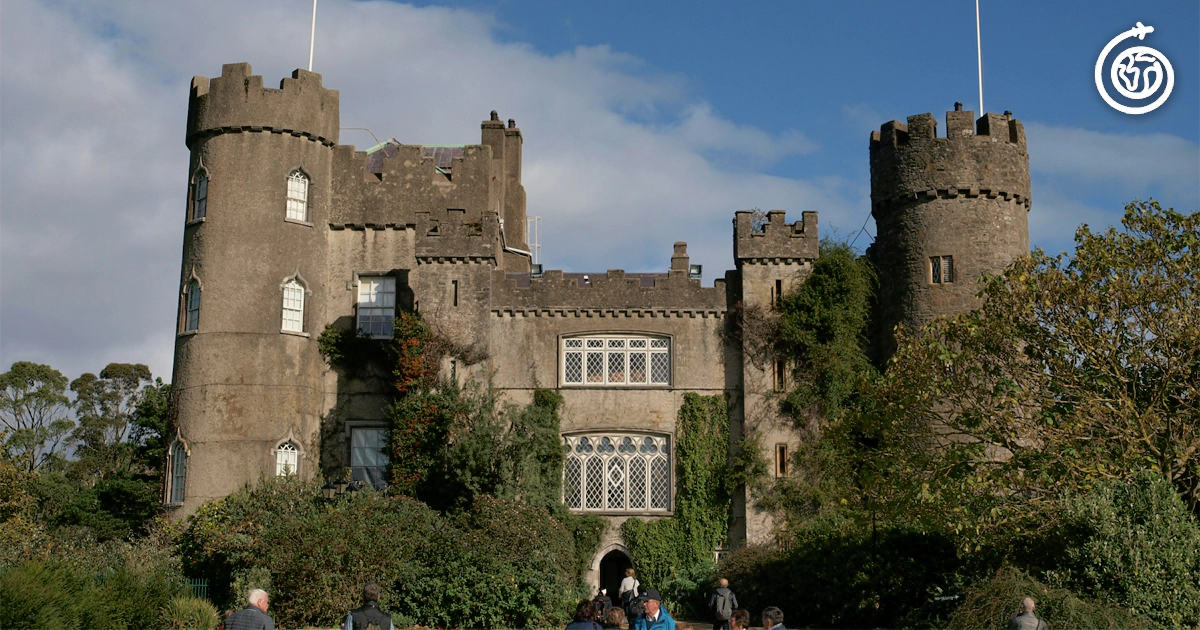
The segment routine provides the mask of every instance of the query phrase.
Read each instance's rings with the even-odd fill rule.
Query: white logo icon
[[[1105,85],[1103,67],[1105,59],[1116,45],[1133,36],[1141,40],[1155,29],[1137,22],[1135,27],[1120,34],[1108,42],[1100,54],[1095,67],[1095,82],[1101,96],[1113,108],[1124,113],[1136,115],[1146,113],[1158,108],[1171,94],[1174,84],[1173,69],[1168,59],[1158,50],[1145,46],[1133,46],[1118,53],[1110,66],[1109,78],[1116,91],[1125,98],[1135,100],[1144,100],[1157,93],[1165,80],[1166,86],[1159,97],[1148,105],[1132,107],[1117,102],[1108,93]],[[1138,63],[1151,64],[1143,67]]]

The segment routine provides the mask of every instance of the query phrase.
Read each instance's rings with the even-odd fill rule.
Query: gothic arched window
[[[304,313],[305,291],[304,285],[297,278],[292,278],[283,284],[282,319],[282,330],[290,332],[304,332]]]
[[[207,195],[208,189],[209,179],[206,167],[200,166],[194,174],[191,184],[189,211],[187,220],[192,221],[202,219],[206,216]]]
[[[308,201],[309,179],[302,170],[297,169],[290,174],[287,179],[287,191],[286,218],[291,220],[308,222]]]
[[[298,470],[299,451],[295,444],[289,441],[278,446],[275,451],[276,457],[276,475],[281,476],[296,475]]]
[[[563,471],[563,502],[571,510],[603,512],[639,512],[670,511],[671,490],[669,437],[665,436],[614,432],[562,436],[566,458]]]
[[[182,441],[176,440],[172,445],[169,452],[169,465],[170,475],[168,479],[168,504],[182,504],[185,498],[186,470],[188,453]]]
[[[194,331],[198,329],[198,324],[201,300],[201,289],[199,281],[194,278],[186,284],[184,294],[184,312],[183,332]]]

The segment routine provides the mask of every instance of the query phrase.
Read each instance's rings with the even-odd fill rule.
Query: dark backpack
[[[636,619],[642,615],[644,611],[644,600],[639,597],[633,597],[628,606],[628,618],[632,620]]]
[[[724,592],[717,591],[715,601],[714,612],[718,620],[727,620],[731,618],[732,614],[732,593],[727,590]]]

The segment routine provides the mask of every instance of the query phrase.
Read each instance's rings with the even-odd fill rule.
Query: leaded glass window
[[[668,386],[671,380],[670,339],[663,337],[634,337],[626,335],[594,335],[594,336],[563,338],[561,346],[561,378],[564,385],[597,386]]]
[[[671,498],[671,474],[669,440],[668,436],[656,435],[612,433],[563,436],[564,449],[567,455],[563,472],[563,502],[572,510],[603,512],[626,512],[669,511]]]
[[[288,176],[287,185],[286,218],[298,221],[308,221],[308,199],[309,179],[301,170],[295,170]]]

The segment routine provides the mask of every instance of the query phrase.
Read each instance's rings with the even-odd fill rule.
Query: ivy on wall
[[[704,396],[688,392],[678,414],[675,455],[676,459],[676,488],[674,517],[650,521],[631,518],[622,525],[622,535],[635,563],[642,583],[661,592],[672,612],[696,611],[703,608],[702,598],[707,585],[703,584],[712,568],[715,550],[724,546],[727,540],[732,488],[736,481],[728,464],[729,436],[728,403],[724,395]]]

